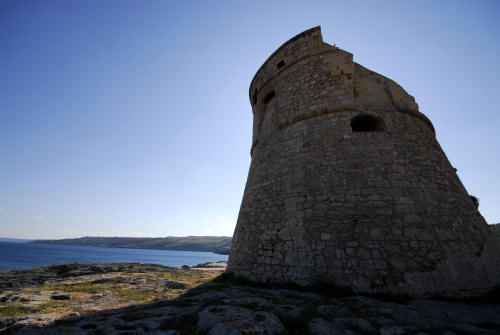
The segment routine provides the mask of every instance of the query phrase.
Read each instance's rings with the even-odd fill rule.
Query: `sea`
[[[121,248],[108,248],[88,246],[53,245],[47,244],[25,243],[0,242],[0,270],[13,269],[21,269],[56,264],[77,262],[84,263],[118,263],[125,262],[158,264],[177,267],[184,265],[192,266],[207,262],[227,261],[228,256],[207,252],[162,250]]]

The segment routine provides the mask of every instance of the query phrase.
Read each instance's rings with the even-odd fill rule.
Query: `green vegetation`
[[[71,239],[49,240],[35,240],[30,243],[34,243],[87,246],[107,247],[128,248],[156,249],[163,250],[199,251],[213,252],[221,254],[229,254],[232,240],[232,237],[220,236],[199,236],[177,237],[170,236],[162,238],[146,238],[124,237],[86,237]]]
[[[175,273],[169,272],[161,272],[153,274],[154,277],[159,278],[165,278],[169,280],[176,281],[182,281],[187,283],[187,287],[188,289],[203,283],[209,282],[214,278],[221,275],[222,271],[209,271],[205,272],[191,271],[184,271]]]
[[[38,306],[36,312],[36,314],[44,314],[49,313],[60,312],[66,310],[69,304],[69,301],[57,301],[51,300],[47,302],[39,305]]]
[[[103,285],[99,284],[95,284],[90,282],[85,282],[83,283],[79,283],[67,285],[48,285],[37,288],[24,290],[28,292],[30,291],[34,292],[39,291],[50,291],[71,292],[78,292],[94,294],[103,291],[100,289]]]
[[[33,314],[43,314],[55,312],[60,312],[65,310],[70,302],[64,301],[55,301],[54,300],[38,305],[35,309],[24,306],[21,302],[7,302],[0,305],[0,318],[6,318],[19,317],[28,315]]]
[[[0,304],[0,318],[16,317],[21,316],[28,314],[31,312],[20,303],[18,302],[9,302],[7,303]]]

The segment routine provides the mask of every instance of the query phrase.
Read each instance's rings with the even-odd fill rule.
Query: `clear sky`
[[[26,238],[60,238],[90,235],[109,236],[232,235],[249,169],[252,119],[248,88],[253,75],[272,52],[291,37],[313,26],[321,25],[324,40],[354,54],[354,61],[396,81],[415,97],[422,111],[434,123],[440,143],[468,191],[480,198],[480,210],[489,223],[500,222],[500,100],[500,1],[210,1],[56,1],[1,0],[0,5],[0,236]]]

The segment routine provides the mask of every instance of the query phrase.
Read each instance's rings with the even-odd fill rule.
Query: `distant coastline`
[[[28,239],[10,238],[6,238],[0,237],[0,242],[17,243],[24,243],[33,241],[32,239]]]
[[[28,240],[27,243],[66,245],[123,248],[148,249],[161,250],[194,251],[213,252],[219,254],[228,255],[231,247],[232,237],[222,236],[194,236],[180,237],[168,236],[170,237],[154,238],[124,237],[85,237],[68,239],[48,240]]]

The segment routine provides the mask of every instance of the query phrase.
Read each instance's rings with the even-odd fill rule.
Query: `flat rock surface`
[[[104,303],[93,310],[89,308],[83,312],[64,310],[66,314],[56,309],[43,314],[35,312],[20,316],[0,319],[0,333],[5,334],[319,334],[378,334],[385,335],[398,334],[439,335],[482,334],[500,334],[500,303],[455,302],[429,299],[397,300],[390,297],[375,297],[339,294],[323,291],[319,292],[243,285],[232,281],[208,281],[199,285],[201,276],[206,275],[206,271],[173,268],[178,272],[142,273],[134,272],[127,276],[122,272],[72,277],[73,283],[98,285],[98,293],[54,291],[34,291],[0,293],[0,297],[8,297],[0,306],[24,299],[22,303],[35,306],[49,302],[69,305],[77,300],[90,302],[97,295]],[[117,289],[109,284],[154,292],[154,298],[148,302],[142,301],[134,304],[132,299],[120,306]],[[166,288],[174,281],[185,284],[185,288],[172,293],[172,289]],[[68,293],[71,300],[58,300],[54,298]],[[107,306],[104,301],[111,302]]]
[[[101,274],[113,272],[134,273],[145,273],[165,271],[175,268],[154,264],[126,263],[69,263],[65,264],[53,265],[20,270],[0,270],[0,292],[9,289],[20,289],[26,287],[31,287],[44,284],[47,281],[80,276]]]

